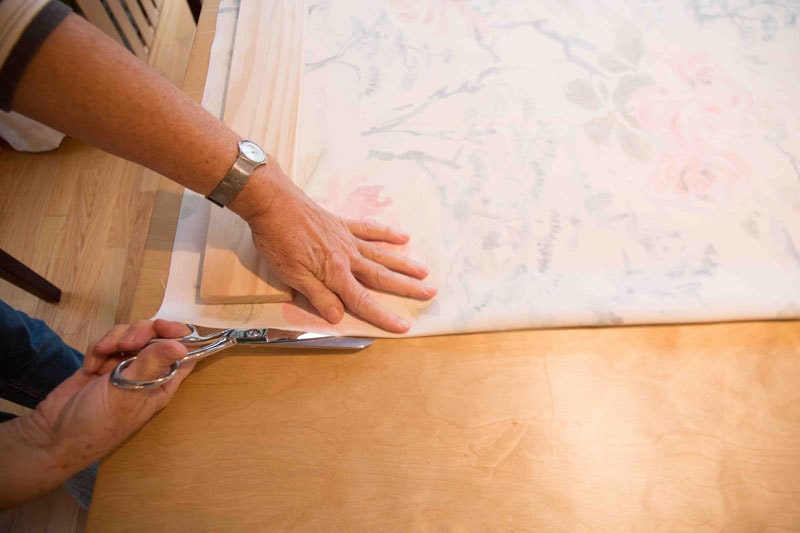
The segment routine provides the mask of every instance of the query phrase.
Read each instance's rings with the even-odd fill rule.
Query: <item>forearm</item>
[[[80,18],[71,14],[51,32],[26,68],[12,101],[12,108],[65,133],[146,166],[205,196],[214,190],[237,158],[239,136],[213,117],[153,70]],[[364,285],[399,295],[429,300],[437,292],[419,281],[427,275],[427,269],[381,248],[375,241],[403,245],[409,237],[382,226],[352,226],[318,206],[287,178],[272,157],[267,163],[256,168],[246,185],[228,206],[249,223],[256,247],[279,278],[305,295],[327,320],[334,323],[342,318],[345,305],[361,317],[393,332],[406,332],[410,324],[382,307],[367,291]]]
[[[61,23],[46,40],[26,68],[12,102],[12,109],[76,138],[147,167],[201,194],[208,194],[215,188],[236,158],[239,136],[206,111],[151,68],[87,22],[73,14]],[[260,172],[248,187],[253,190],[268,188],[284,177],[279,172]],[[246,217],[252,207],[241,201],[230,206]]]

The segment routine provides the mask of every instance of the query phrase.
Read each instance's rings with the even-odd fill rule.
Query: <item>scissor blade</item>
[[[325,349],[348,350],[359,350],[367,347],[373,343],[375,339],[367,338],[330,336],[326,338],[308,339],[289,341],[281,341],[274,343],[269,343],[276,346],[298,348],[312,348]]]
[[[373,343],[375,339],[355,337],[339,337],[329,334],[284,330],[272,328],[254,328],[252,329],[231,331],[228,336],[235,339],[238,344],[281,347],[353,350],[365,348]]]

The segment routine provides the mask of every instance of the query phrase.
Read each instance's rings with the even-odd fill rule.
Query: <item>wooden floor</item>
[[[42,154],[17,153],[3,146],[0,154],[0,247],[59,287],[64,294],[59,304],[46,303],[0,279],[0,297],[10,305],[46,322],[72,346],[82,351],[94,340],[115,324],[138,318],[129,316],[157,188],[160,177],[150,171],[67,138],[58,150]],[[183,80],[195,27],[186,0],[164,0],[150,60],[152,65],[179,86]],[[78,507],[62,487],[55,491],[16,509],[0,512],[0,531],[83,531],[87,513]],[[23,413],[25,409],[0,402],[0,410]],[[105,178],[112,170],[123,179],[112,181]]]

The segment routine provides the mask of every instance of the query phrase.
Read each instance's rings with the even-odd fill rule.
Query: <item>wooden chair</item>
[[[112,37],[121,43],[143,60],[147,59],[152,46],[163,0],[75,0],[78,6],[88,20]],[[187,0],[196,23],[199,15],[202,0]]]
[[[61,290],[41,276],[0,248],[0,278],[7,281],[47,302],[59,302],[61,298]]]

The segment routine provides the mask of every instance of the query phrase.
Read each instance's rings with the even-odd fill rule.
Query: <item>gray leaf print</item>
[[[618,128],[616,131],[616,138],[625,152],[632,157],[640,161],[645,162],[650,159],[650,147],[643,137],[632,130],[625,128]]]
[[[615,46],[615,50],[618,56],[622,58],[631,65],[637,65],[644,54],[644,46],[640,32],[634,26],[626,26],[617,33]]]
[[[593,86],[588,81],[581,79],[576,79],[569,82],[566,87],[566,98],[574,104],[584,109],[591,111],[595,111],[599,109],[601,104],[600,100]]]

